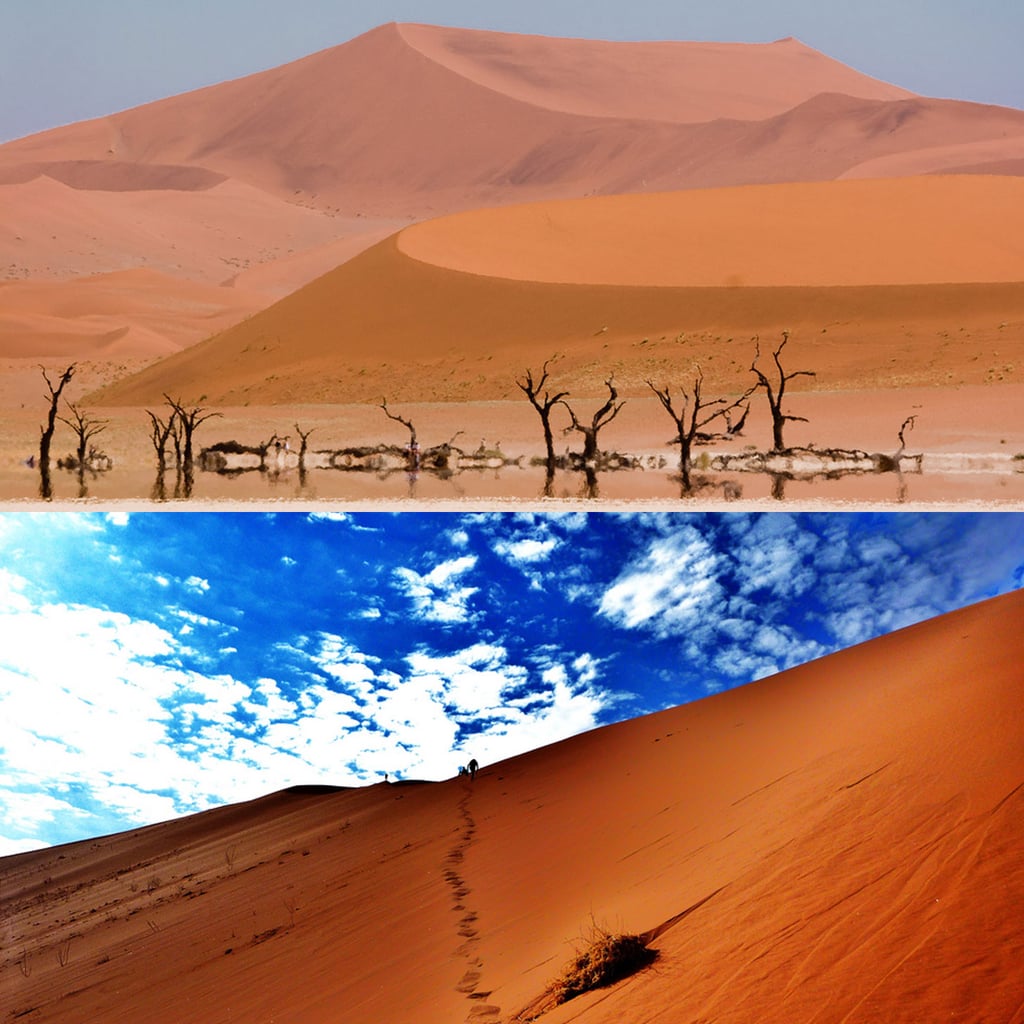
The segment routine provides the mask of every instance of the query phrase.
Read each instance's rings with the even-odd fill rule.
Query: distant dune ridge
[[[0,265],[8,281],[49,282],[51,308],[35,320],[23,314],[0,321],[0,346],[36,357],[67,356],[70,339],[80,338],[83,358],[105,350],[112,330],[121,331],[121,356],[161,357],[263,308],[411,222],[459,211],[589,196],[940,173],[1017,175],[1024,172],[1024,111],[919,96],[861,74],[790,38],[763,44],[667,42],[623,43],[522,36],[421,25],[387,24],[346,43],[275,69],[0,145],[0,210],[10,230],[0,237]],[[238,290],[239,296],[209,294],[212,316],[207,324],[187,316],[161,333],[144,311],[128,307],[114,326],[62,311],[64,282],[74,277],[142,268],[162,275],[166,298],[154,298],[156,312],[173,307],[182,280]],[[502,237],[487,239],[500,252]]]
[[[4,950],[0,973],[6,1018],[53,1022],[90,1020],[340,1022],[431,1022],[528,1020],[545,1005],[543,994],[591,924],[643,934],[659,954],[653,967],[616,986],[543,1014],[543,1021],[704,1020],[743,1022],[1019,1020],[1021,1011],[1020,964],[1024,949],[1024,736],[1019,713],[1024,592],[1016,591],[694,704],[601,729],[485,768],[477,779],[336,791],[295,790],[124,834],[8,858],[2,861]]]

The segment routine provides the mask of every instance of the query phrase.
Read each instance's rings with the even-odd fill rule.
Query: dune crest
[[[1024,620],[1024,592],[1016,591],[699,702],[593,731],[483,769],[477,779],[335,791],[301,788],[135,831],[3,859],[5,950],[0,976],[11,1019],[177,1021],[188,1006],[214,1024],[245,1018],[304,1024],[329,1018],[347,1024],[529,1019],[590,921],[645,935],[659,954],[654,968],[543,1015],[552,1024],[670,1018],[803,1024],[828,1020],[1013,1020],[1020,1010],[1019,967],[1024,928],[1018,909],[1024,899],[1024,745],[1018,713],[1021,672],[1017,640]]]
[[[467,273],[551,283],[670,286],[850,286],[1024,281],[1024,247],[1015,240],[1024,237],[1024,179],[976,176],[785,185],[594,198],[468,212],[410,227],[398,236],[399,250],[415,259]]]
[[[398,226],[461,211],[559,199],[940,172],[955,169],[1019,174],[1024,164],[1024,111],[924,98],[870,78],[790,38],[762,44],[671,42],[614,43],[391,23],[286,65],[0,145],[0,211],[9,230],[0,239],[0,265],[7,280],[63,279],[140,267],[208,284],[238,283],[272,301],[361,252]],[[172,349],[187,332],[173,328],[157,347]],[[727,267],[710,284],[747,276]],[[68,324],[66,336],[88,335],[81,324]]]
[[[779,114],[821,92],[835,92],[868,99],[891,100],[911,97],[911,92],[865,76],[791,38],[763,44],[692,42],[618,42],[525,35],[402,23],[396,27],[410,46],[439,64],[484,87],[545,109],[585,116],[691,123],[720,119],[756,120]]]

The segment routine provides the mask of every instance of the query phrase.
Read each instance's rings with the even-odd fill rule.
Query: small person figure
[[[474,782],[479,766],[478,761],[474,758],[469,761],[469,762],[467,767],[471,778]]]

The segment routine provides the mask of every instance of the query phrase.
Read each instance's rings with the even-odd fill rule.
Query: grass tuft
[[[648,948],[641,936],[611,933],[595,925],[583,948],[577,949],[576,955],[550,989],[556,1005],[563,1003],[585,992],[612,984],[632,974],[653,962],[658,951]]]

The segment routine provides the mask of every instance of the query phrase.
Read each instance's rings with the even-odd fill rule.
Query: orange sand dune
[[[1024,111],[924,98],[869,78],[789,38],[771,44],[619,43],[515,35],[389,23],[344,44],[268,71],[0,145],[0,279],[66,278],[140,267],[216,285],[233,281],[277,299],[406,223],[455,211],[560,198],[941,171],[950,167],[1018,173],[1024,145]],[[77,335],[40,321],[41,338],[23,342],[25,351]],[[166,351],[189,331],[185,327],[144,343]]]
[[[90,359],[111,358],[152,359],[175,352],[218,330],[233,325],[268,302],[267,295],[257,292],[186,281],[150,270],[131,270],[61,281],[0,282],[0,349],[9,357]]]
[[[4,945],[0,974],[7,1020],[69,1021],[274,1020],[277,1024],[531,1020],[546,1007],[543,994],[591,923],[647,935],[659,958],[641,974],[542,1014],[552,1024],[667,1020],[741,1022],[1019,1020],[1024,888],[1024,735],[1018,710],[1022,677],[1017,640],[1024,625],[1024,592],[1017,591],[704,701],[592,732],[492,766],[476,779],[334,791],[294,790],[153,827],[2,860]]]
[[[901,182],[853,182],[546,204],[462,215],[407,229],[236,327],[125,380],[97,397],[106,405],[156,402],[165,391],[221,404],[366,401],[384,394],[407,402],[516,398],[515,375],[560,353],[559,377],[576,394],[597,394],[612,373],[625,394],[646,393],[645,378],[677,379],[699,361],[713,386],[739,391],[748,386],[753,334],[776,338],[786,329],[793,331],[792,357],[818,372],[816,386],[831,389],[972,383],[1020,379],[1024,346],[1024,266],[1019,219],[1024,191],[1016,179],[961,178]],[[418,252],[461,269],[452,269],[409,256]],[[518,275],[573,283],[514,280]]]
[[[1024,178],[937,177],[752,187],[565,201],[469,212],[410,227],[399,236],[400,251],[423,262],[486,276],[557,283],[676,286],[765,286],[894,285],[969,282],[1024,281]]]

